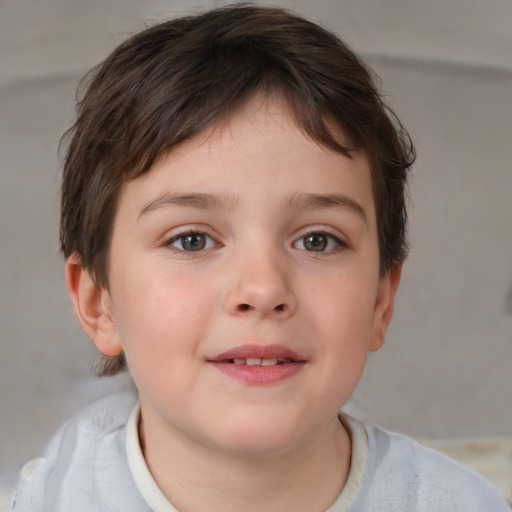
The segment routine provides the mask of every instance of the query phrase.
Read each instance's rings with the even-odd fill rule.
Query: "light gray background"
[[[407,0],[285,0],[273,2],[297,10],[335,30],[372,64],[383,80],[383,90],[411,132],[420,154],[411,183],[410,236],[412,251],[405,269],[394,318],[384,349],[371,356],[366,373],[348,408],[361,418],[412,434],[430,437],[497,435],[512,435],[512,2],[508,0],[433,0],[418,2]],[[65,417],[88,401],[122,384],[116,379],[94,380],[90,374],[95,355],[74,317],[65,291],[57,238],[59,169],[57,150],[59,137],[73,120],[74,92],[79,77],[127,36],[154,21],[224,2],[105,0],[0,0],[0,477],[11,482],[21,462],[40,454],[48,437]]]

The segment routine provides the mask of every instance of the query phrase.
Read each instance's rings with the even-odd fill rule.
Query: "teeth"
[[[272,366],[280,364],[289,363],[293,361],[289,358],[264,358],[251,357],[247,358],[236,358],[232,360],[234,364],[238,365],[257,366]]]

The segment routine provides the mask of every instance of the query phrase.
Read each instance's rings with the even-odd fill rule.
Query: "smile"
[[[266,346],[253,344],[236,347],[207,361],[226,375],[246,384],[255,385],[271,385],[285,380],[297,374],[304,368],[306,361],[302,356],[281,345]]]

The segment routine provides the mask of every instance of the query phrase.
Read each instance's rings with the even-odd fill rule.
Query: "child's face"
[[[376,220],[369,168],[364,157],[349,159],[306,138],[278,102],[253,103],[221,126],[186,141],[159,161],[149,173],[124,185],[114,225],[109,268],[110,295],[104,290],[101,304],[113,323],[108,348],[109,353],[116,344],[123,349],[140,394],[145,429],[176,436],[223,450],[267,454],[302,446],[336,422],[336,413],[352,392],[365,365],[367,353],[380,347],[390,317],[399,269],[380,278]]]

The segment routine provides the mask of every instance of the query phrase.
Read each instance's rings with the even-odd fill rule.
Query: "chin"
[[[292,425],[291,422],[287,422],[279,418],[268,418],[266,420],[260,416],[254,419],[246,418],[245,421],[230,421],[219,429],[218,444],[224,447],[225,450],[234,454],[258,458],[265,458],[282,454],[292,449],[299,440],[296,424]]]

